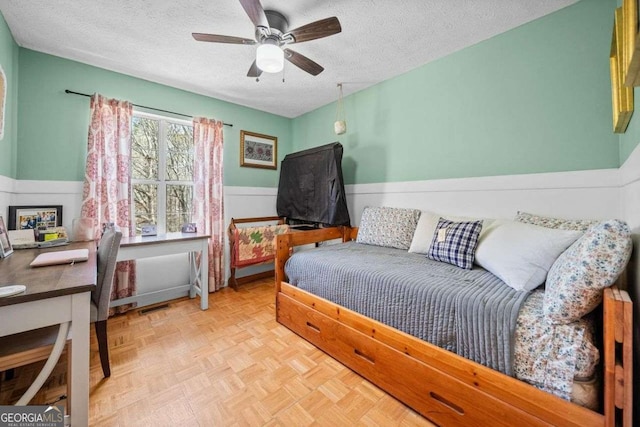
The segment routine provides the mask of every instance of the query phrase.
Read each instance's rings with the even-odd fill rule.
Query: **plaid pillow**
[[[482,221],[458,222],[449,221],[441,217],[436,228],[428,254],[427,258],[442,262],[449,263],[468,270],[472,269],[474,261],[475,252],[478,242],[480,232],[482,228]]]

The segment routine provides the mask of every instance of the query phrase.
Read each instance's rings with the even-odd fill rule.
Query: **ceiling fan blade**
[[[307,57],[292,50],[287,48],[288,49],[284,49],[285,55],[285,59],[287,60],[301,69],[315,76],[321,73],[325,69],[318,64]]]
[[[283,37],[289,35],[293,36],[294,40],[292,43],[298,43],[308,41],[333,35],[341,32],[341,26],[337,17],[331,17],[329,18],[323,19],[297,28],[287,32]]]
[[[254,60],[247,74],[247,77],[253,77],[257,78],[258,77],[262,74],[262,70],[261,70],[257,67],[256,60]]]
[[[238,37],[211,34],[201,33],[192,33],[193,38],[198,41],[234,44],[254,45],[257,42],[255,40]]]
[[[265,14],[262,6],[259,0],[239,0],[242,6],[252,22],[257,27],[263,27],[269,29],[270,27]]]

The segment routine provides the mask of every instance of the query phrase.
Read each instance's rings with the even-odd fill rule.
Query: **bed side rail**
[[[627,292],[613,286],[604,291],[603,319],[604,327],[604,363],[605,367],[604,378],[605,388],[604,404],[605,426],[610,427],[620,425],[627,427],[632,427],[633,383],[633,377],[632,334],[633,330],[632,307],[632,302]]]
[[[357,229],[345,226],[340,226],[304,231],[293,231],[276,236],[275,282],[276,293],[280,291],[280,283],[286,279],[284,269],[286,262],[292,254],[293,247],[321,242],[331,240],[340,239],[344,242],[354,239]]]

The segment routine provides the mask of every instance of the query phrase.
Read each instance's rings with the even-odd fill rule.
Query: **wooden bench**
[[[270,217],[233,218],[228,228],[228,235],[230,250],[230,276],[227,285],[237,290],[238,285],[261,278],[270,277],[275,273],[271,270],[236,278],[236,269],[245,267],[265,264],[274,262],[275,256],[275,236],[288,232],[290,227],[284,223],[284,218],[276,216]],[[256,224],[270,222],[275,224],[256,225]],[[245,224],[239,228],[238,224]]]

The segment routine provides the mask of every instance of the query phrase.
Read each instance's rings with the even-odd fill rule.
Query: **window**
[[[141,224],[155,223],[159,233],[180,231],[182,224],[191,221],[191,214],[193,187],[193,125],[189,122],[134,111],[132,122],[132,201],[134,221],[137,235],[141,233]]]

